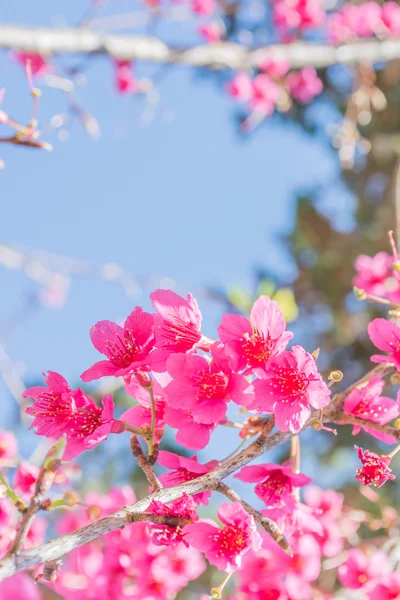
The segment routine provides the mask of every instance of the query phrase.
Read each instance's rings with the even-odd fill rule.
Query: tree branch
[[[309,65],[321,68],[338,63],[343,64],[384,61],[400,57],[400,39],[380,40],[374,38],[352,42],[336,47],[330,45],[311,42],[294,42],[290,44],[275,44],[252,50],[245,46],[230,42],[196,45],[188,47],[172,47],[155,37],[135,35],[124,35],[108,34],[84,28],[39,28],[8,25],[0,25],[0,48],[40,53],[44,55],[59,54],[83,54],[96,53],[123,60],[140,60],[159,63],[175,63],[215,69],[222,68],[230,68],[238,70],[256,66],[268,58],[288,61],[294,69]]]
[[[50,541],[38,547],[21,552],[17,555],[7,556],[0,562],[0,581],[18,572],[42,563],[60,558],[76,548],[94,540],[109,532],[123,527],[139,513],[145,512],[153,498],[166,504],[177,499],[185,492],[190,495],[196,494],[206,490],[215,490],[221,481],[271,448],[289,441],[293,437],[293,433],[277,431],[274,435],[269,435],[274,419],[270,419],[260,436],[249,446],[234,457],[203,476],[175,487],[165,488],[125,508],[67,535]],[[339,407],[350,392],[358,386],[368,381],[377,374],[384,375],[393,370],[393,365],[378,365],[344,391],[334,397],[331,406],[327,408],[322,417],[322,422],[332,422],[340,412]],[[297,435],[308,429],[315,420],[315,414],[313,414],[303,428]],[[392,434],[393,427],[385,426],[385,432]],[[370,427],[371,423],[367,422],[366,426]]]

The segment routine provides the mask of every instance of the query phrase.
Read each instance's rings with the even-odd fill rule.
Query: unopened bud
[[[353,289],[355,295],[358,300],[365,300],[367,296],[366,292],[362,289],[355,287]]]
[[[101,511],[99,507],[95,505],[91,505],[87,507],[87,513],[90,520],[94,521],[98,519],[100,517]]]
[[[400,373],[395,373],[391,375],[390,379],[390,383],[393,385],[399,385],[400,383]]]
[[[63,497],[64,504],[69,507],[72,507],[76,505],[78,501],[78,497],[76,493],[72,491],[68,492],[66,492]]]
[[[342,371],[338,370],[334,370],[336,371],[332,371],[328,376],[328,380],[336,382],[340,382],[343,378],[343,374]]]
[[[320,348],[318,348],[314,350],[311,354],[315,361],[318,359],[320,352]]]

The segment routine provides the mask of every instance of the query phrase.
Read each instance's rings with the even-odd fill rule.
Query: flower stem
[[[147,438],[148,436],[145,432],[140,429],[134,427],[123,421],[121,422],[124,424],[125,430],[140,436]]]
[[[400,451],[400,444],[399,444],[387,455],[385,455],[391,459]]]
[[[223,580],[220,585],[216,588],[212,588],[211,591],[211,597],[210,595],[211,600],[221,600],[222,596],[222,591],[232,575],[234,571],[233,571],[229,573],[228,573]]]
[[[150,436],[148,440],[148,448],[149,456],[153,456],[154,447],[153,442],[154,444],[154,437],[156,417],[155,412],[155,400],[154,395],[153,386],[152,386],[148,388],[149,393],[151,402],[151,427]]]

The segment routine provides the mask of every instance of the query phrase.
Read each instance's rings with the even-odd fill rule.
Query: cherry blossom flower
[[[388,561],[387,557],[383,552],[379,551],[368,557],[360,550],[356,548],[349,549],[346,562],[339,567],[338,574],[340,582],[346,587],[352,589],[358,589],[363,588],[372,582],[377,582],[384,574],[388,569]]]
[[[150,293],[150,298],[158,315],[154,316],[156,347],[150,357],[152,369],[157,372],[164,372],[168,356],[173,353],[185,353],[196,348],[209,351],[210,341],[203,337],[200,330],[202,318],[196,301],[190,293],[186,300],[171,290],[159,290]]]
[[[187,354],[174,354],[169,357],[167,363],[167,370],[173,380],[165,387],[168,405],[181,410],[190,410],[195,421],[205,424],[215,424],[225,417],[228,402],[232,400],[237,404],[246,406],[250,404],[253,399],[253,388],[244,376],[233,373],[228,367],[225,360],[220,361],[218,344],[213,344],[212,349],[213,360],[209,364],[204,357]]]
[[[356,478],[364,485],[374,485],[377,487],[381,487],[386,481],[395,479],[395,475],[393,475],[391,470],[388,465],[389,465],[391,461],[390,457],[377,455],[373,452],[355,446],[358,456],[362,463],[362,467],[357,470]]]
[[[293,30],[297,29],[304,30],[320,26],[323,22],[325,18],[325,12],[321,0],[297,0],[295,3],[290,0],[273,0],[273,20],[276,27],[282,30]]]
[[[267,296],[261,296],[255,301],[250,314],[250,320],[243,316],[230,314],[224,315],[218,330],[220,339],[225,346],[227,353],[232,357],[232,367],[234,371],[253,370],[264,369],[271,358],[282,352],[293,335],[290,331],[285,331],[286,324],[278,304]]]
[[[214,0],[191,0],[191,4],[193,13],[200,15],[212,15],[215,10],[215,4]]]
[[[147,360],[150,351],[153,347],[155,342],[153,316],[145,312],[139,307],[135,307],[124,323],[124,328],[110,321],[100,321],[91,328],[90,334],[91,340],[96,349],[107,357],[107,360],[97,362],[84,372],[80,377],[85,383],[106,376],[125,376],[136,371],[148,370]]]
[[[289,71],[290,67],[290,63],[285,60],[279,60],[279,61],[272,59],[268,59],[259,65],[260,70],[273,78],[277,79],[281,79]]]
[[[221,27],[218,23],[213,22],[200,26],[198,31],[202,36],[208,43],[216,43],[221,41],[223,31]]]
[[[13,433],[5,430],[0,430],[0,466],[7,466],[11,464],[16,460],[18,452],[17,442],[15,437]]]
[[[0,582],[0,596],[5,599],[8,598],[15,600],[42,600],[42,595],[39,588],[31,577],[25,573],[19,573]]]
[[[388,423],[399,415],[399,406],[394,400],[380,395],[383,389],[385,382],[379,377],[373,377],[363,388],[353,390],[346,398],[344,404],[344,412],[369,421],[383,425]],[[376,431],[365,427],[353,426],[353,435],[358,434],[362,428],[371,435],[387,443],[392,444],[396,442],[396,437]]]
[[[247,514],[238,502],[220,504],[218,511],[218,517],[225,526],[221,529],[215,523],[203,521],[185,526],[184,533],[186,542],[204,553],[209,562],[221,570],[229,572],[236,569],[241,563],[242,556],[250,549],[256,551],[260,549],[263,540],[257,531],[253,517]]]
[[[181,497],[167,505],[157,500],[152,500],[148,507],[147,512],[168,517],[177,517],[197,521],[199,518],[196,512],[196,505],[192,497],[185,493]],[[181,526],[174,527],[162,524],[149,523],[148,526],[151,539],[155,545],[170,545],[174,547],[181,542],[188,545],[184,535],[184,530]]]
[[[319,521],[322,528],[322,532],[313,532],[314,537],[320,545],[323,555],[329,557],[337,556],[343,550],[343,541],[342,534],[339,523],[343,502],[343,495],[329,489],[324,491],[317,486],[308,486],[304,492],[304,499],[307,506],[313,510],[313,514]]]
[[[255,401],[251,407],[260,412],[269,412],[275,415],[277,427],[282,431],[289,431],[295,434],[301,429],[311,414],[310,406],[320,409],[328,405],[330,400],[330,392],[318,371],[314,358],[300,346],[294,346],[291,351],[285,351],[269,361],[267,369],[259,380],[254,381]]]
[[[124,429],[122,422],[113,419],[114,404],[111,396],[103,397],[103,409],[96,405],[92,399],[80,390],[72,390],[62,376],[50,370],[45,380],[47,387],[38,386],[27,389],[22,396],[34,399],[34,404],[26,409],[27,414],[35,416],[30,428],[36,428],[36,434],[55,439],[60,439],[64,434],[67,439],[64,460],[71,460],[84,451],[91,449],[106,439],[109,433],[121,433]]]
[[[252,95],[253,91],[252,82],[251,78],[246,73],[242,72],[237,72],[231,81],[229,81],[226,87],[227,92],[231,97],[240,101],[246,101],[250,99]]]
[[[267,116],[271,115],[273,112],[280,94],[280,88],[278,84],[266,74],[259,74],[252,80],[252,95],[250,102],[251,109]]]
[[[400,573],[395,571],[385,574],[381,581],[372,589],[368,593],[369,600],[395,600],[400,598]]]
[[[399,371],[400,367],[400,328],[394,323],[382,318],[376,318],[368,326],[368,333],[371,340],[378,349],[389,353],[389,355],[374,355],[371,357],[371,361],[379,363],[393,363]]]
[[[317,75],[315,68],[311,67],[305,67],[298,71],[290,73],[287,78],[287,82],[291,96],[303,104],[307,104],[313,100],[315,96],[319,95],[323,90],[323,84]]]
[[[29,60],[32,76],[37,77],[43,77],[51,71],[51,67],[48,63],[45,57],[40,54],[32,52],[27,52],[16,50],[12,51],[12,57],[20,64],[25,68]]]
[[[203,424],[195,421],[191,412],[183,410],[175,409],[167,405],[165,409],[164,418],[167,425],[178,430],[176,437],[176,442],[189,449],[194,450],[200,450],[207,446],[210,440],[211,433],[215,428],[217,424]]]
[[[189,457],[182,457],[167,451],[160,451],[158,457],[158,463],[168,468],[173,470],[160,476],[159,479],[164,487],[169,487],[193,480],[210,471],[218,465],[218,461],[214,460],[210,461],[204,465],[198,462],[197,456]],[[209,490],[193,495],[192,497],[196,504],[203,504],[207,506],[212,492]]]
[[[131,61],[119,60],[115,61],[115,83],[117,91],[121,94],[130,94],[138,92],[138,84],[133,74],[132,69],[132,65]]]
[[[291,464],[281,465],[271,463],[243,467],[234,477],[245,482],[256,483],[255,492],[267,505],[272,506],[284,504],[293,505],[295,501],[293,497],[293,491],[295,487],[302,487],[311,483],[312,479],[301,473],[294,473]]]
[[[18,493],[22,495],[31,497],[34,493],[36,481],[39,474],[39,468],[26,462],[27,461],[22,461],[15,473],[14,478],[14,486]]]
[[[353,280],[353,285],[358,288],[368,293],[381,297],[385,297],[386,293],[386,289],[385,282],[392,272],[393,258],[386,252],[380,252],[372,257],[365,255],[359,255],[354,264],[357,273]]]
[[[400,34],[400,6],[396,2],[392,1],[386,1],[382,6],[382,12],[381,16],[383,24],[387,29],[389,34],[395,36]]]

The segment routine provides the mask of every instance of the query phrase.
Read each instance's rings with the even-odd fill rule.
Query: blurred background
[[[386,232],[395,224],[395,179],[398,174],[400,61],[376,66],[376,84],[388,103],[384,112],[373,111],[354,127],[345,147],[332,142],[332,132],[339,130],[349,106],[355,69],[337,65],[318,73],[324,83],[324,92],[307,106],[296,105],[288,114],[274,114],[246,135],[239,126],[245,115],[224,91],[231,72],[175,66],[137,65],[137,77],[153,81],[152,94],[121,95],[115,90],[113,62],[105,57],[59,57],[55,58],[52,66],[73,82],[73,95],[66,93],[50,76],[35,81],[41,91],[38,118],[44,139],[55,147],[50,153],[3,144],[0,150],[6,166],[0,175],[1,229],[0,252],[0,389],[2,405],[0,427],[14,427],[27,457],[36,442],[26,431],[27,423],[20,409],[22,387],[40,383],[43,371],[52,370],[62,373],[73,387],[79,385],[79,375],[98,358],[89,338],[90,327],[101,318],[121,322],[136,304],[150,310],[149,293],[160,286],[184,294],[192,291],[201,306],[205,334],[213,338],[223,311],[247,313],[259,293],[271,294],[279,301],[298,342],[311,351],[321,348],[319,364],[324,373],[340,368],[344,373],[343,388],[368,369],[372,346],[366,334],[366,324],[380,310],[355,299],[352,290],[355,257],[390,249]],[[364,505],[353,476],[357,463],[350,426],[335,436],[325,432],[305,434],[302,449],[302,469],[320,485],[344,489],[350,505]],[[4,2],[0,2],[0,21],[4,24],[61,26],[80,23],[85,8],[82,2]],[[16,119],[26,120],[32,101],[23,67],[5,50],[0,57],[0,86],[6,89],[2,107]],[[103,485],[130,480],[135,470],[120,459],[126,450],[117,436],[94,451],[107,459],[106,471],[101,460],[90,460],[104,476]],[[201,42],[190,17],[183,21],[152,25],[158,36],[178,44]],[[240,442],[232,430],[220,428],[213,436],[213,443],[199,455],[202,462],[229,454]],[[246,27],[256,41],[263,38],[256,25],[254,2],[246,2],[231,22],[230,39],[235,40]],[[129,1],[104,3],[97,18],[136,9],[139,5]],[[381,494],[391,502],[398,493],[398,483],[388,482]],[[376,451],[380,442],[360,434],[355,441]],[[130,403],[121,389],[116,394],[119,411]],[[286,456],[287,448],[279,448],[268,457],[273,462]],[[111,382],[89,389],[100,395]],[[172,431],[165,440],[174,449]],[[85,473],[87,457],[80,459]]]

